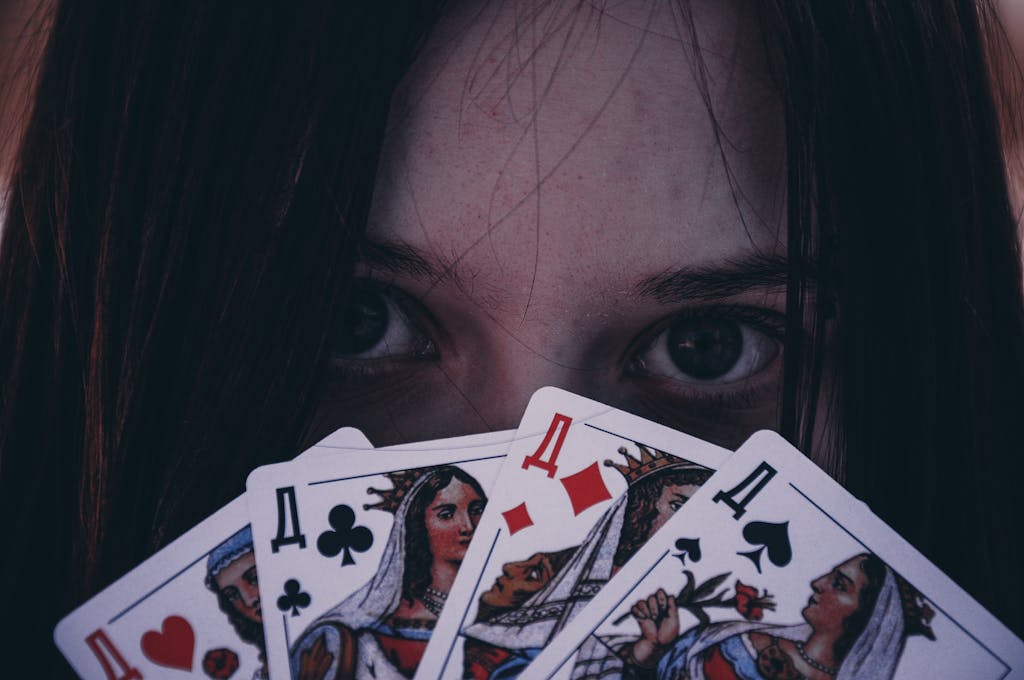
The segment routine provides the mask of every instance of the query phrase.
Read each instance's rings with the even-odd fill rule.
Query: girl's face
[[[782,121],[747,3],[693,0],[693,16],[683,16],[677,4],[628,0],[601,10],[584,3],[519,0],[508,2],[462,2],[441,23],[396,96],[374,197],[356,297],[333,344],[333,382],[318,417],[316,435],[346,424],[360,427],[376,445],[515,427],[533,390],[554,384],[727,445],[736,445],[754,430],[777,424],[784,308],[784,175]]]
[[[425,524],[430,551],[434,559],[457,563],[461,563],[485,506],[485,502],[471,485],[454,478],[447,486],[439,491],[434,499],[426,509]]]

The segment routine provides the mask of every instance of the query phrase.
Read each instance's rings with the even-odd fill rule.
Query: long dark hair
[[[457,480],[471,487],[485,504],[488,497],[477,480],[471,475],[459,468],[451,466],[443,466],[431,471],[428,478],[412,500],[406,517],[405,556],[402,592],[402,596],[411,605],[414,599],[421,597],[431,582],[431,566],[433,558],[430,548],[425,521],[426,510],[435,499],[438,492],[446,488],[453,480]]]
[[[801,2],[774,0],[758,4],[785,107],[788,166],[788,255],[791,271],[788,294],[783,431],[806,451],[823,446],[837,454],[825,466],[888,523],[1019,633],[1022,629],[1021,532],[1005,528],[1017,510],[1024,429],[1024,300],[1020,242],[1008,192],[998,120],[984,49],[986,41],[975,0]],[[815,441],[815,416],[824,413],[833,442]],[[832,376],[833,390],[820,390],[824,376]]]
[[[348,285],[358,237],[364,226],[392,92],[435,14],[437,1],[298,3],[55,0],[50,37],[10,186],[0,249],[0,405],[0,508],[10,521],[4,551],[25,558],[4,560],[5,603],[23,618],[8,640],[12,649],[45,649],[9,660],[31,668],[15,676],[53,677],[66,666],[52,649],[52,628],[65,613],[243,490],[248,469],[296,453],[322,378],[328,329]]]
[[[59,617],[240,491],[249,468],[295,453],[319,396],[327,338],[346,290],[366,214],[390,96],[440,2],[274,4],[57,0],[31,112],[10,183],[0,254],[0,516],[6,518],[5,603],[22,618],[8,639],[11,649],[47,649],[7,660],[32,664],[29,676],[57,675],[39,660],[53,658],[48,636]],[[1019,633],[1022,627],[1020,533],[1004,529],[1016,512],[1024,357],[1021,254],[1010,204],[976,0],[835,0],[768,0],[757,4],[786,112],[789,284],[782,431],[806,449],[835,444],[828,470]],[[835,442],[813,439],[823,429]]]

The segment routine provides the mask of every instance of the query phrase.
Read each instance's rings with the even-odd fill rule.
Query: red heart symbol
[[[191,671],[193,663],[195,637],[193,629],[187,620],[181,616],[173,615],[165,618],[160,632],[149,630],[141,637],[141,648],[146,657],[157,664],[173,668]]]

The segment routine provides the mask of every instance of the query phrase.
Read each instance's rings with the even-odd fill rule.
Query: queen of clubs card
[[[381,501],[363,507],[394,513],[394,522],[376,573],[367,583],[311,623],[290,649],[291,674],[297,680],[336,680],[367,677],[386,678],[412,678],[487,502],[486,495],[475,478],[454,465],[388,473],[392,489],[368,489],[368,493],[380,495]]]

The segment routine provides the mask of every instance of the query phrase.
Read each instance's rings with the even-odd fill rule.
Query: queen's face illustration
[[[262,615],[254,552],[249,551],[232,562],[218,573],[215,578],[217,588],[242,616],[256,623],[262,623]]]
[[[657,513],[651,524],[650,535],[652,535],[671,518],[686,501],[700,488],[696,484],[669,484],[662,488],[655,506]]]
[[[842,623],[859,608],[861,590],[868,584],[868,578],[861,565],[867,556],[858,555],[837,566],[830,572],[811,582],[813,593],[802,613],[804,618],[819,632],[834,630],[837,634],[842,631]]]
[[[464,557],[486,503],[472,486],[454,478],[447,486],[440,490],[427,508],[424,520],[431,552],[435,559],[460,563]]]
[[[481,603],[495,608],[508,609],[517,607],[550,582],[556,572],[547,553],[537,553],[526,560],[506,563],[502,568],[502,575],[497,578],[491,588],[481,596]]]

